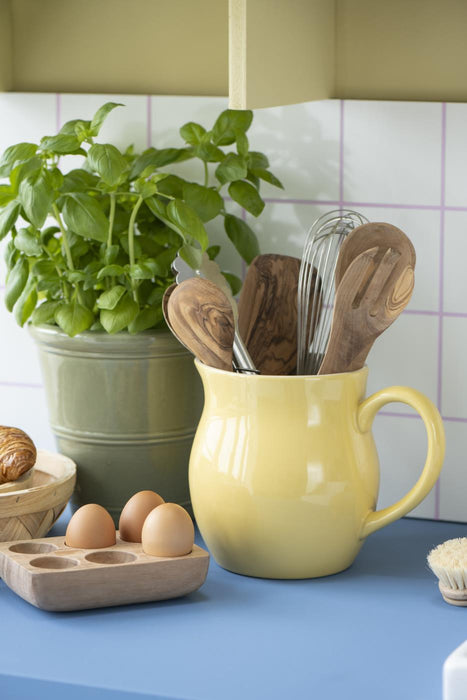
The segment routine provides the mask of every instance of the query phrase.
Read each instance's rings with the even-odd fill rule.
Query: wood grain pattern
[[[276,254],[259,255],[253,260],[248,269],[239,300],[239,331],[257,368],[263,375],[288,375],[295,371],[297,360],[297,293],[300,268],[300,260],[293,257]]]
[[[405,233],[393,225],[382,222],[370,222],[354,229],[346,238],[341,247],[336,267],[335,276],[336,287],[338,286],[351,262],[361,253],[374,247],[379,247],[378,258],[381,259],[388,248],[398,251],[401,255],[394,273],[396,277],[402,275],[406,267],[415,268],[416,260],[416,253],[413,245]]]
[[[42,537],[48,532],[63,510],[72,494],[76,478],[76,466],[72,460],[62,455],[51,453],[44,450],[37,450],[37,458],[34,470],[32,483],[30,487],[0,494],[0,542],[31,538]]]
[[[318,374],[330,374],[356,370],[362,367],[375,340],[384,330],[390,326],[409,302],[413,289],[414,281],[413,268],[406,265],[401,274],[398,269],[401,253],[390,248],[385,251],[381,259],[381,248],[376,247],[362,253],[350,263],[337,290],[336,295],[330,337],[324,358]]]
[[[233,346],[235,328],[232,308],[224,293],[214,284],[208,280],[199,278],[192,278],[181,282],[172,292],[168,298],[166,311],[172,328],[179,339],[201,362],[210,366],[232,372]]]
[[[117,543],[113,546],[102,550],[74,549],[66,546],[64,537],[45,538],[13,543],[9,542],[0,545],[0,574],[5,583],[16,593],[33,605],[45,610],[56,611],[78,610],[160,600],[182,596],[197,590],[205,581],[209,564],[209,554],[195,544],[190,554],[178,557],[157,557],[144,554],[141,543],[132,543],[121,540],[117,532]]]

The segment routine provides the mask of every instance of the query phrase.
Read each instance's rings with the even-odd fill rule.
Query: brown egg
[[[66,531],[65,544],[70,547],[84,549],[93,549],[109,547],[116,544],[116,532],[114,523],[111,516],[106,509],[99,505],[95,504],[86,504],[77,510],[70,520]]]
[[[194,527],[190,516],[184,508],[174,503],[164,503],[150,512],[145,521],[142,530],[142,549],[147,554],[163,557],[175,557],[189,554],[192,550],[194,542]]]
[[[149,513],[155,508],[164,503],[164,499],[160,495],[153,491],[149,490],[145,490],[137,493],[131,497],[124,507],[121,513],[119,523],[119,533],[122,540],[133,542],[141,542],[141,535],[144,522]]]

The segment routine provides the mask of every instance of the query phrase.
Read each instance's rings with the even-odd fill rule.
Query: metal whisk
[[[306,238],[301,263],[298,286],[297,360],[297,374],[317,374],[328,343],[331,325],[335,291],[334,276],[340,248],[345,238],[354,228],[368,222],[365,217],[352,210],[334,210],[318,218],[313,224]]]

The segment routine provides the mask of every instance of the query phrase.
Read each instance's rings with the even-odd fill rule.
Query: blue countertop
[[[178,600],[70,613],[48,613],[30,606],[0,582],[0,700],[107,700],[147,698],[189,700],[299,700],[312,697],[321,700],[441,700],[442,662],[467,636],[467,609],[450,606],[441,599],[436,580],[425,564],[426,553],[433,546],[451,537],[467,536],[467,525],[410,519],[404,519],[369,537],[353,566],[341,574],[321,579],[298,581],[259,580],[231,574],[211,562],[206,584],[197,592]],[[50,534],[57,535],[64,533],[66,517],[62,518]]]

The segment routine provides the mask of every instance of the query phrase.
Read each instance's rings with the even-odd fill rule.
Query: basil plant
[[[138,155],[131,146],[123,152],[113,145],[96,141],[105,118],[118,104],[109,102],[103,105],[90,121],[77,119],[66,123],[56,135],[43,137],[39,144],[19,143],[6,149],[0,161],[0,239],[8,237],[5,253],[7,269],[5,303],[19,324],[55,324],[71,337],[86,330],[114,333],[125,330],[134,333],[164,325],[161,303],[165,289],[173,282],[172,263],[178,253],[194,269],[199,267],[204,250],[213,260],[221,248],[210,244],[205,223],[222,216],[226,234],[247,264],[259,253],[256,236],[246,222],[226,210],[226,200],[232,199],[256,217],[261,213],[265,205],[259,193],[260,180],[282,187],[278,179],[271,173],[266,155],[250,150],[246,133],[253,119],[253,112],[227,110],[221,113],[209,131],[199,124],[190,122],[181,127],[180,133],[186,144],[183,148],[149,148]],[[200,160],[201,182],[192,182],[164,170],[165,166],[190,159]],[[79,167],[62,173],[60,161],[70,163],[70,155],[79,158]],[[236,276],[225,273],[234,293],[238,293],[241,283]]]

